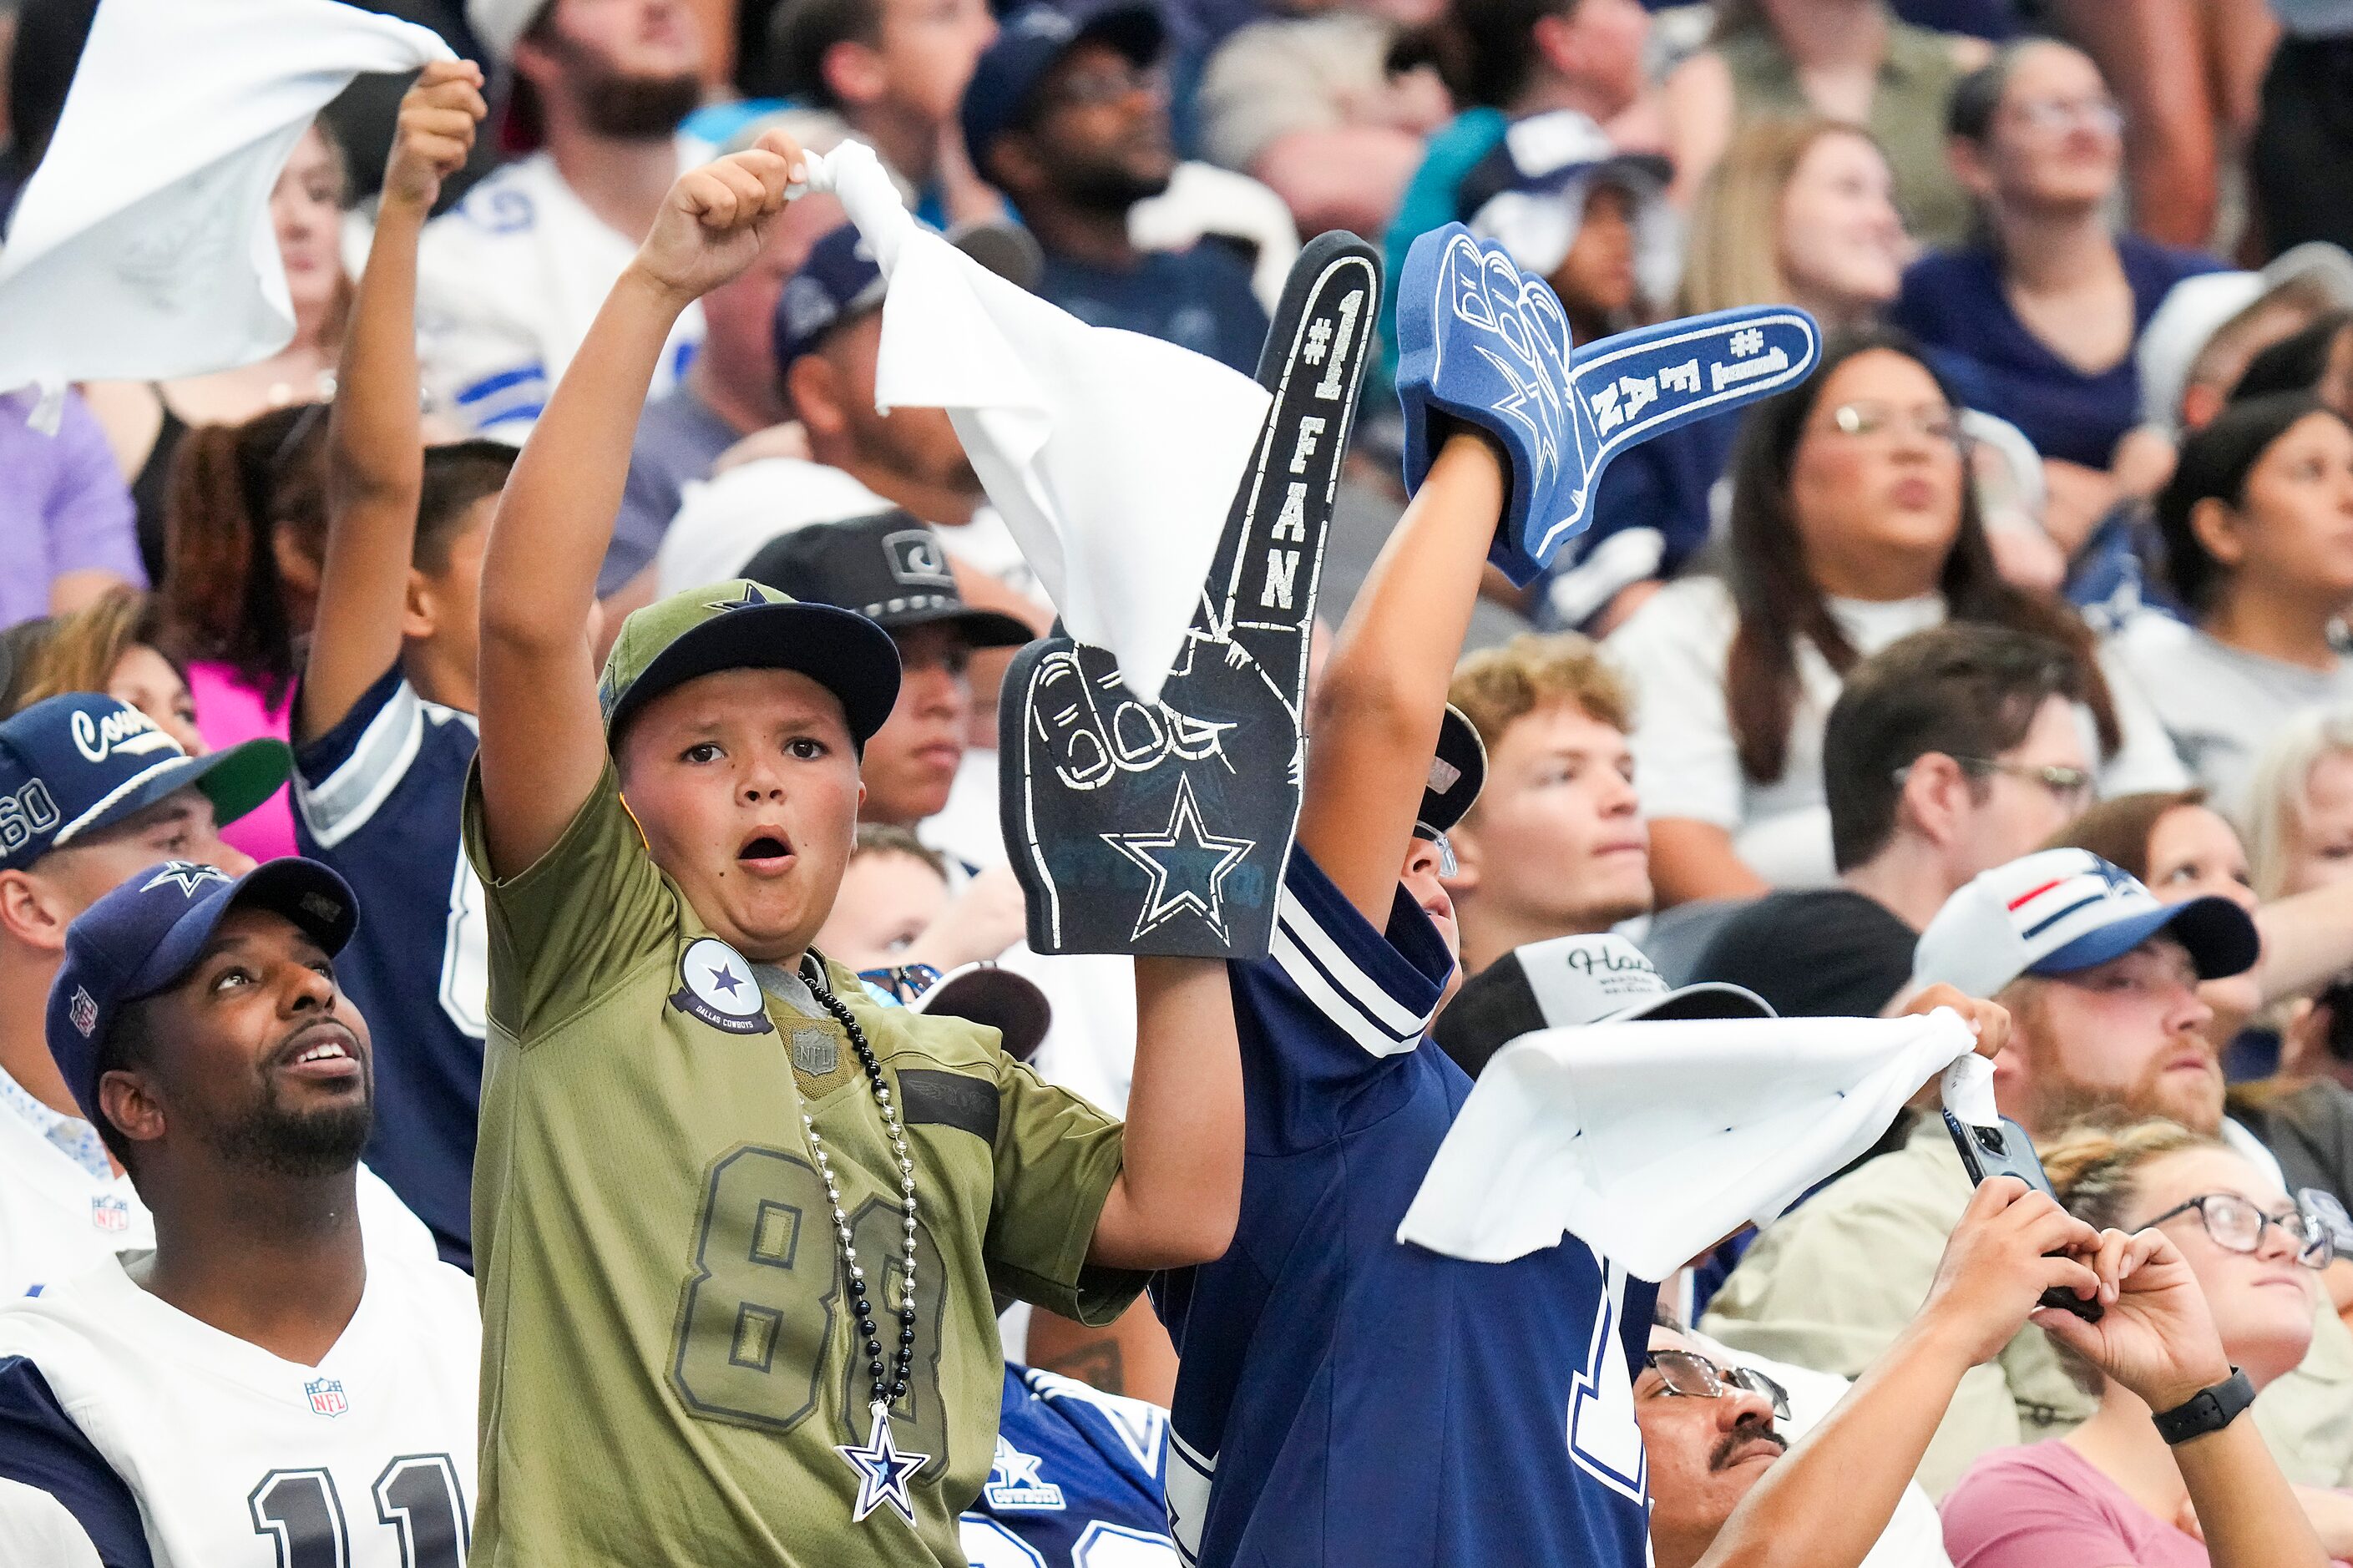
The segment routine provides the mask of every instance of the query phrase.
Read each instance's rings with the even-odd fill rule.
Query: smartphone
[[[2026,1131],[2009,1118],[2000,1118],[1995,1126],[1965,1124],[1948,1110],[1942,1114],[1972,1184],[1981,1184],[1991,1177],[2005,1174],[2015,1176],[2033,1189],[2056,1197]],[[2067,1289],[2055,1287],[2042,1293],[2041,1305],[2067,1310],[2088,1321],[2098,1321],[2105,1310],[2096,1300],[2084,1300]]]

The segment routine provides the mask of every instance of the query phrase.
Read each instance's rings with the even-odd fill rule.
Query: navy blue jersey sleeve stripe
[[[1317,954],[1321,963],[1366,1013],[1402,1025],[1412,1019],[1425,1024],[1434,1011],[1455,962],[1429,917],[1398,888],[1386,930],[1376,932],[1303,850],[1295,849],[1284,874],[1283,921]]]
[[[0,1477],[42,1491],[57,1500],[79,1523],[107,1568],[153,1568],[139,1507],[130,1489],[67,1414],[39,1370],[26,1357],[0,1358]]]
[[[396,659],[353,703],[343,719],[327,731],[295,749],[295,763],[301,778],[314,787],[322,785],[350,762],[374,721],[392,700],[402,680],[403,669]]]

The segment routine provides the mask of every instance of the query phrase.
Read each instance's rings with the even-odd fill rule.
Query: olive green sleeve
[[[502,880],[492,874],[484,843],[479,761],[467,780],[462,823],[465,849],[483,886],[490,941],[489,1016],[509,1035],[526,1046],[614,985],[619,977],[657,952],[667,952],[677,925],[676,896],[651,859],[642,834],[620,795],[617,773],[609,760],[598,783],[554,846],[524,870]]]
[[[1119,1316],[1143,1289],[1147,1274],[1092,1267],[1085,1261],[1106,1197],[1122,1167],[1124,1126],[1082,1099],[1041,1079],[1027,1067],[1001,1055],[997,1058],[1000,1108],[994,1147],[995,1191],[985,1251],[992,1288],[1090,1326],[1105,1325]]]

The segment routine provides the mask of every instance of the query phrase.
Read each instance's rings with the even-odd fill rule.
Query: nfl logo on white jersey
[[[344,1414],[350,1407],[342,1382],[335,1379],[322,1378],[304,1384],[311,1410],[317,1415],[332,1417]]]
[[[112,1234],[127,1233],[132,1226],[132,1217],[130,1205],[122,1197],[110,1194],[98,1194],[90,1197],[90,1223],[99,1231]]]

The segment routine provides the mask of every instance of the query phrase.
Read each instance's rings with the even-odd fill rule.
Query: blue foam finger
[[[1810,315],[1795,307],[1745,308],[1660,323],[1572,349],[1565,316],[1545,280],[1518,270],[1499,245],[1477,241],[1459,223],[1421,236],[1410,252],[1398,292],[1398,393],[1406,422],[1405,476],[1409,490],[1419,489],[1435,451],[1430,430],[1440,416],[1461,420],[1493,437],[1509,458],[1511,491],[1490,559],[1515,584],[1530,583],[1589,521],[1599,479],[1609,461],[1630,447],[1692,420],[1729,412],[1789,387],[1810,372],[1820,356],[1820,331]]]

